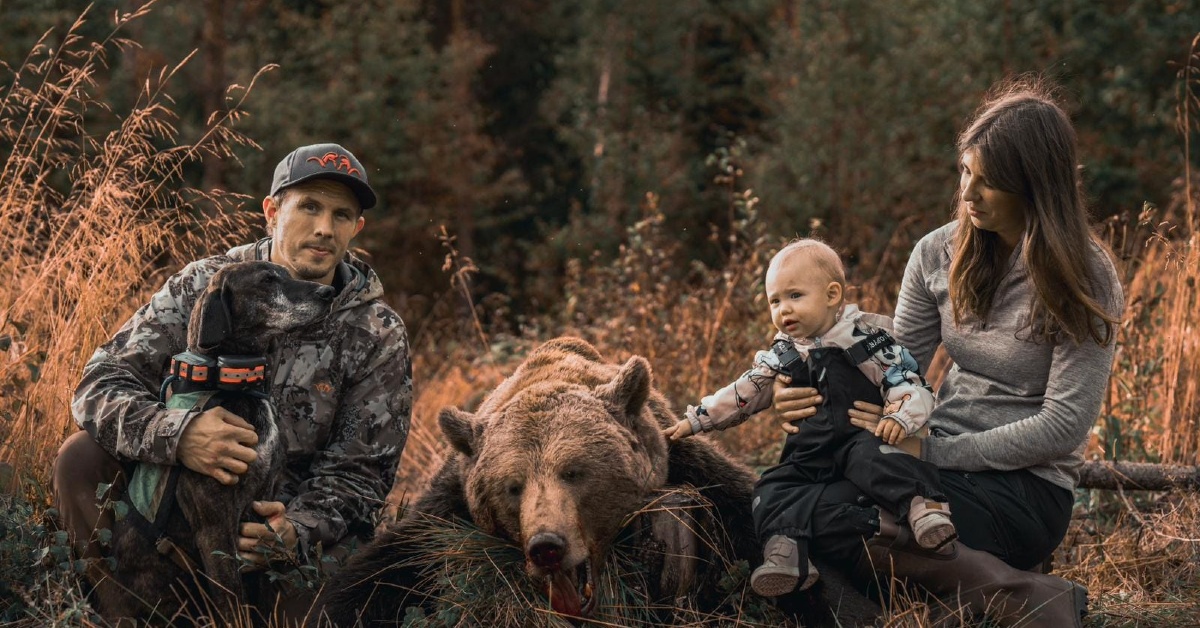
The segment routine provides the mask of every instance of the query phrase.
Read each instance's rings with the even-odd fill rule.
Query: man
[[[270,349],[270,394],[277,407],[280,433],[287,452],[286,470],[275,500],[254,504],[267,523],[241,523],[238,553],[255,568],[265,569],[274,555],[315,562],[316,556],[333,554],[372,534],[372,516],[387,494],[409,429],[413,397],[410,359],[404,323],[382,300],[382,284],[370,266],[346,251],[351,240],[364,226],[363,212],[377,203],[363,166],[349,151],[333,143],[298,147],[277,165],[269,196],[262,201],[269,237],[191,264],[170,279],[87,363],[71,408],[82,431],[70,436],[60,449],[53,478],[59,516],[85,557],[101,555],[93,531],[111,527],[111,514],[97,505],[97,484],[119,482],[133,462],[180,465],[232,485],[255,458],[256,434],[244,420],[218,407],[199,412],[162,407],[157,396],[172,356],[186,350],[186,329],[193,305],[217,269],[236,261],[266,259],[285,267],[293,277],[333,286],[337,294],[325,323],[287,335]]]

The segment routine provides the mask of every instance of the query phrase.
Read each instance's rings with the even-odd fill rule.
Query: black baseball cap
[[[363,211],[377,204],[377,195],[368,183],[365,169],[352,153],[338,144],[324,143],[300,147],[288,154],[276,167],[270,192],[270,196],[275,196],[279,191],[302,182],[315,179],[331,179],[347,185],[357,198]]]

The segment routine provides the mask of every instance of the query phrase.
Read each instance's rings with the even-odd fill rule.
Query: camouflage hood
[[[383,297],[383,286],[377,274],[367,263],[348,252],[338,268],[338,276],[344,287],[333,303],[333,311],[346,310]],[[227,256],[236,261],[269,260],[272,242],[271,238],[264,238],[255,243],[237,246],[227,252]]]

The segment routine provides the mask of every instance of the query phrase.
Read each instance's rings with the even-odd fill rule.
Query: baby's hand
[[[890,418],[884,418],[879,423],[876,429],[875,435],[885,442],[891,445],[895,445],[906,437],[906,432],[903,426],[897,420]]]
[[[690,436],[693,434],[690,421],[686,419],[682,419],[672,427],[661,430],[662,435],[672,441],[676,441]]]

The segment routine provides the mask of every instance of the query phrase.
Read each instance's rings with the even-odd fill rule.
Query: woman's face
[[[1025,227],[1026,203],[1020,195],[999,190],[987,179],[985,167],[976,150],[970,150],[963,153],[961,161],[960,189],[967,216],[976,228],[997,233],[1003,242],[1010,247],[1015,247],[1022,235]]]

